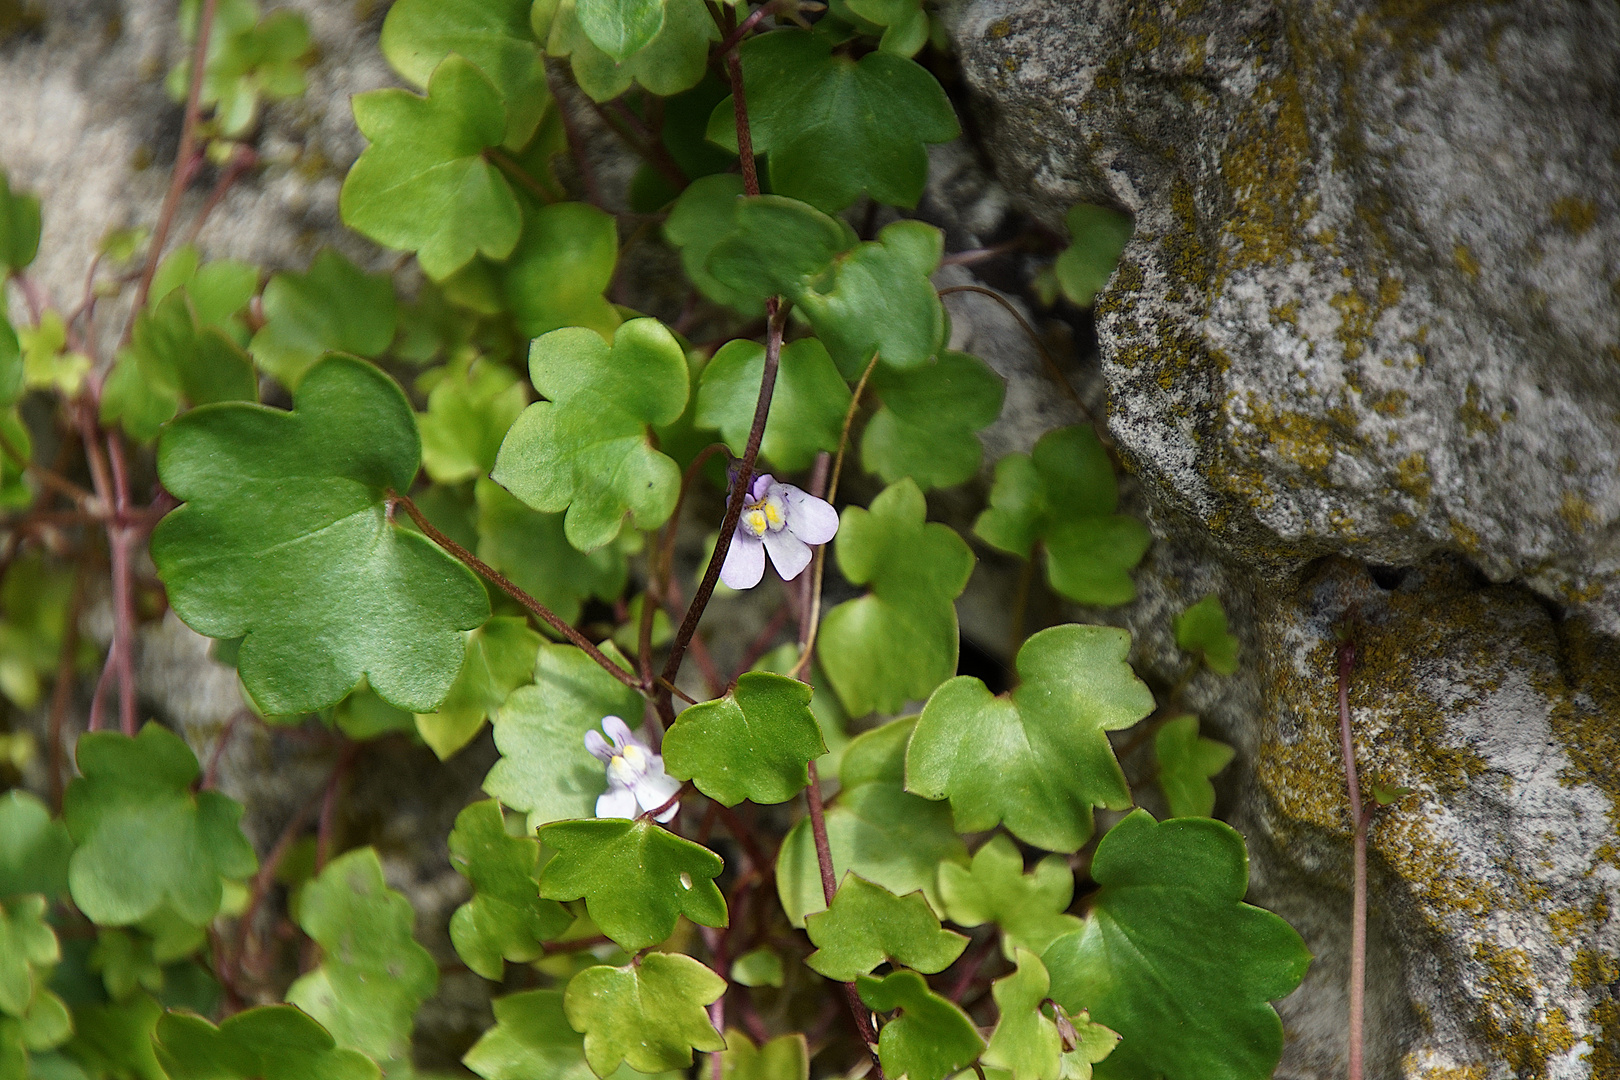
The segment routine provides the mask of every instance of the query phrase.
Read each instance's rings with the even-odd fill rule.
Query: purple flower
[[[596,816],[600,818],[634,818],[641,812],[651,811],[665,805],[680,791],[682,783],[666,775],[662,757],[655,753],[633,733],[621,718],[609,715],[603,718],[602,726],[612,740],[611,745],[597,730],[588,731],[583,738],[586,749],[605,764],[608,790],[596,800]],[[678,804],[672,804],[655,818],[661,823],[670,821],[679,810]]]
[[[762,579],[766,553],[783,580],[793,580],[811,562],[811,546],[828,543],[838,531],[838,512],[827,502],[789,484],[777,483],[770,474],[762,474],[753,481],[719,576],[730,589],[750,589]]]

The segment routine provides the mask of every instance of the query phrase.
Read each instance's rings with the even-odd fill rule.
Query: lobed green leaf
[[[845,876],[829,909],[808,916],[805,921],[808,937],[819,948],[806,959],[807,966],[833,981],[850,982],[858,975],[866,975],[886,960],[930,974],[945,970],[962,954],[968,938],[944,929],[920,891],[899,896],[850,872]]]
[[[452,866],[471,883],[475,896],[453,913],[449,927],[452,944],[471,970],[495,982],[504,978],[504,961],[529,962],[543,955],[542,943],[563,933],[574,921],[573,915],[559,903],[539,897],[540,846],[533,838],[509,836],[500,805],[492,799],[471,804],[459,814],[449,840]]]
[[[1166,797],[1171,817],[1212,817],[1215,801],[1215,790],[1209,779],[1224,769],[1235,756],[1234,747],[1200,736],[1198,717],[1189,715],[1167,720],[1155,736],[1155,750],[1158,769],[1157,780]]]
[[[883,364],[872,371],[871,386],[884,404],[868,423],[861,442],[861,465],[890,484],[909,476],[923,489],[960,485],[977,473],[984,451],[976,432],[994,422],[1000,413],[1006,384],[984,361],[967,354],[942,350],[936,357],[915,368],[897,370]]]
[[[827,751],[818,724],[809,707],[811,687],[788,677],[761,672],[744,673],[725,696],[686,708],[666,733],[661,750],[669,776],[693,781],[700,791],[729,808],[746,799],[759,804],[782,803],[792,798],[809,783],[807,764]]]
[[[248,349],[259,366],[289,389],[295,389],[303,376],[328,350],[375,358],[387,350],[394,336],[398,315],[393,285],[386,274],[367,274],[334,249],[326,248],[317,254],[306,273],[280,272],[271,277],[263,292],[264,324],[253,337]]]
[[[359,1052],[337,1046],[332,1036],[307,1014],[289,1005],[268,1005],[240,1012],[226,1018],[217,1028],[202,1016],[169,1011],[158,1022],[152,1039],[157,1057],[170,1080],[373,1080],[382,1076],[376,1064]]]
[[[885,1074],[914,1080],[941,1080],[974,1061],[985,1048],[985,1042],[969,1017],[951,1001],[931,991],[920,974],[902,969],[880,979],[861,974],[855,981],[861,1000],[876,1012],[900,1011],[900,1015],[884,1023],[879,1033],[879,1055]]]
[[[1055,939],[1080,927],[1080,919],[1065,912],[1073,899],[1074,877],[1066,859],[1053,854],[1042,859],[1031,873],[1025,874],[1023,858],[1013,841],[999,833],[978,849],[969,867],[944,862],[939,869],[939,891],[950,920],[967,928],[995,922],[1002,930],[1002,951],[1011,960],[1019,948],[1038,954]]]
[[[583,1033],[586,1062],[598,1077],[607,1077],[623,1063],[644,1074],[691,1066],[693,1050],[718,1051],[727,1045],[709,1021],[705,1007],[723,995],[726,981],[688,955],[652,952],[636,964],[618,968],[596,965],[573,977],[563,997],[568,1024]]]

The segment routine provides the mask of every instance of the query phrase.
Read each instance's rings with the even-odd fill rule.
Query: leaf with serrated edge
[[[1094,1020],[1120,1033],[1120,1046],[1095,1069],[1099,1080],[1134,1080],[1148,1076],[1184,1080],[1261,1080],[1272,1075],[1283,1047],[1283,1026],[1269,1002],[1285,997],[1300,983],[1311,957],[1297,933],[1275,914],[1241,903],[1248,885],[1247,854],[1241,837],[1226,823],[1192,817],[1159,823],[1139,809],[1114,826],[1098,844],[1090,872],[1100,886],[1084,928],[1054,941],[1042,958],[1052,978],[1051,997],[1072,1013],[1085,1006]]]
[[[364,273],[335,249],[327,248],[318,253],[305,274],[283,272],[273,275],[265,288],[262,301],[265,321],[248,346],[257,364],[288,388],[295,388],[303,375],[328,351],[341,351],[373,359],[389,348],[399,317],[392,283],[387,275]]]
[[[472,971],[496,982],[504,977],[504,961],[529,962],[543,955],[542,943],[564,932],[574,922],[572,913],[558,903],[540,897],[538,875],[540,852],[536,839],[507,835],[501,808],[493,799],[471,804],[459,814],[449,840],[452,866],[470,882],[475,895],[452,915],[449,928],[453,946]]]
[[[907,752],[907,789],[926,798],[950,798],[957,830],[972,833],[1003,823],[1022,840],[1053,851],[1074,852],[1091,836],[1093,806],[1123,809],[1131,804],[1130,792],[1105,733],[1132,726],[1154,710],[1154,697],[1125,661],[1131,638],[1126,630],[1073,624],[1050,628],[1028,638],[1018,653],[1019,688],[996,698],[976,678],[961,676],[941,686],[925,706]]]
[[[1050,978],[1038,955],[1020,947],[1014,954],[1017,971],[992,983],[992,993],[998,1009],[999,1019],[982,1059],[984,1064],[1008,1070],[1013,1080],[1060,1080],[1062,1069],[1062,1040],[1056,1023],[1041,1013],[1041,1007],[1048,995]]]
[[[221,639],[244,637],[237,666],[245,686],[266,714],[290,714],[323,708],[342,699],[364,677],[383,699],[400,708],[428,712],[446,696],[464,659],[463,631],[480,626],[489,614],[488,597],[476,576],[425,538],[393,525],[384,505],[388,489],[406,491],[418,470],[420,446],[409,403],[392,379],[364,361],[334,355],[314,366],[299,385],[292,413],[254,405],[228,404],[195,409],[168,427],[159,446],[158,472],[167,490],[186,503],[159,522],[150,548],[176,614],[196,631]]]
[[[1155,750],[1158,767],[1158,782],[1165,795],[1172,817],[1211,817],[1214,809],[1215,793],[1210,780],[1230,763],[1235,755],[1234,747],[1200,736],[1198,717],[1189,715],[1168,720],[1155,736]]]
[[[268,1005],[237,1013],[225,1019],[217,1028],[203,1017],[170,1011],[159,1020],[153,1038],[157,1056],[171,1080],[375,1080],[381,1076],[377,1065],[358,1051],[337,1047],[331,1035],[305,1013],[289,1005]]]
[[[931,991],[920,974],[902,969],[880,979],[865,975],[857,976],[856,984],[861,1000],[876,1012],[900,1010],[901,1014],[884,1024],[879,1035],[879,1055],[885,1074],[915,1080],[942,1080],[978,1057],[986,1046],[970,1018],[949,1000]]]
[[[711,1024],[704,1008],[725,993],[726,981],[693,958],[680,954],[650,953],[638,964],[620,968],[596,966],[576,974],[565,991],[564,1006],[569,1024],[584,1034],[585,1057],[598,1077],[606,1077],[624,1062],[643,1074],[690,1066],[693,1049],[718,1052],[726,1042]]]
[[[1218,595],[1211,593],[1175,617],[1174,626],[1177,645],[1183,650],[1199,654],[1211,670],[1222,675],[1232,675],[1237,669],[1239,644],[1238,639],[1228,631],[1227,617]]]
[[[967,928],[993,922],[1002,928],[1002,950],[1010,960],[1019,946],[1039,954],[1052,940],[1081,926],[1079,918],[1065,913],[1073,897],[1073,873],[1064,857],[1053,855],[1043,858],[1032,872],[1025,874],[1022,854],[1008,837],[997,834],[977,851],[969,868],[948,862],[940,865],[940,893],[950,920]]]
[[[793,797],[808,784],[807,763],[827,752],[818,725],[809,708],[811,687],[784,676],[752,671],[741,675],[733,689],[721,698],[691,706],[680,714],[665,736],[662,749],[666,770],[672,778],[693,780],[700,791],[728,807],[746,799],[759,804],[782,803]]]
[[[967,944],[967,937],[943,929],[920,891],[898,896],[853,874],[846,874],[829,909],[806,917],[806,931],[818,950],[806,960],[807,966],[830,979],[845,983],[870,972],[886,960],[927,973],[941,972],[959,957]]]

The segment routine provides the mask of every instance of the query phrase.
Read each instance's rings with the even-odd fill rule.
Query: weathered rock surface
[[[1137,231],[1097,312],[1112,431],[1164,540],[1138,575],[1143,599],[1117,616],[1137,630],[1140,666],[1167,682],[1184,662],[1164,633],[1165,617],[1216,587],[1232,610],[1248,659],[1237,677],[1189,686],[1188,701],[1244,752],[1226,793],[1255,853],[1254,895],[1299,925],[1319,959],[1304,988],[1281,1006],[1290,1035],[1280,1076],[1343,1075],[1350,828],[1336,738],[1335,632],[1350,623],[1361,654],[1350,697],[1364,778],[1415,789],[1374,824],[1369,1076],[1448,1077],[1620,1077],[1620,798],[1617,702],[1620,560],[1620,11],[1586,4],[1142,3],[1060,0],[964,0],[947,11],[987,145],[1007,189],[1052,226],[1075,201],[1100,201],[1132,211]]]

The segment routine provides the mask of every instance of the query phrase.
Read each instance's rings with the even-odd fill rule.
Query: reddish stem
[[[232,186],[243,174],[257,165],[259,160],[258,155],[252,148],[238,143],[224,172],[219,178],[200,212],[188,231],[183,243],[194,242],[209,218]]]
[[[110,549],[114,630],[112,655],[116,657],[116,670],[119,682],[121,728],[124,734],[133,737],[136,733],[138,719],[134,665],[134,634],[136,622],[131,548],[135,539],[133,528],[123,523],[112,522],[107,529]],[[129,511],[128,480],[121,437],[115,431],[108,434],[107,441],[114,491],[114,511],[121,516]]]
[[[734,110],[740,162],[746,195],[755,196],[761,194],[751,138],[751,131],[748,117],[743,76],[739,59],[735,52],[728,52],[726,59],[733,95]]]

